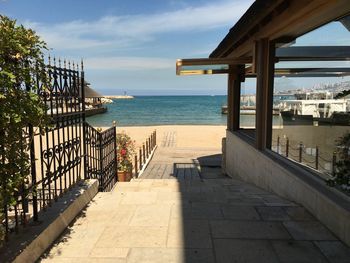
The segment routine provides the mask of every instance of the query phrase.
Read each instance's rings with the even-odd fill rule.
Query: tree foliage
[[[340,160],[336,163],[337,171],[336,175],[337,175],[335,180],[337,184],[341,186],[345,190],[350,192],[350,152],[349,154],[350,148],[350,133],[348,133],[339,139],[338,144],[339,148],[340,146]]]
[[[341,137],[340,137],[338,141],[337,140],[337,145],[339,149],[339,159],[336,163],[335,165],[336,169],[335,178],[328,181],[328,184],[332,186],[339,186],[342,190],[346,192],[350,192],[350,133],[348,133]]]
[[[25,128],[30,124],[36,127],[40,127],[47,122],[46,115],[46,108],[37,94],[38,87],[38,83],[45,89],[47,82],[45,67],[43,57],[43,52],[46,48],[46,45],[34,31],[21,25],[17,25],[15,20],[12,20],[5,16],[0,15],[0,177],[0,194],[1,210],[5,204],[10,207],[16,203],[16,196],[21,190],[22,186],[29,183],[29,174],[30,162],[29,153],[30,143],[33,138],[29,138]]]

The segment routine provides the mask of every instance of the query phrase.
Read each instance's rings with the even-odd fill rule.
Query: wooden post
[[[154,148],[156,144],[155,135],[156,132],[154,130],[153,135],[153,146]]]
[[[157,143],[157,134],[155,129],[155,146]]]
[[[142,170],[142,151],[140,146],[139,151],[139,170]]]
[[[142,153],[143,158],[143,162],[144,164],[146,160],[145,153],[145,143],[143,143],[142,147],[142,151],[143,155]]]
[[[146,139],[146,155],[148,159],[149,153],[149,148],[148,139]]]
[[[228,76],[228,80],[227,101],[227,130],[232,131],[233,131],[233,121],[234,123],[233,114],[233,108],[234,104],[233,99],[233,94],[234,84],[233,86],[235,76],[234,73],[229,72]]]
[[[227,107],[228,111],[227,120],[227,129],[230,131],[235,131],[239,129],[240,115],[240,107],[241,85],[241,81],[242,67],[240,66],[232,66],[231,64],[230,69],[228,76],[228,86]]]
[[[137,155],[136,153],[134,157],[135,161],[135,176],[133,177],[137,178],[138,176],[138,164]]]
[[[268,39],[264,38],[259,40],[255,43],[255,58],[257,74],[256,106],[256,149],[263,150],[267,148],[271,148],[272,132],[272,116],[273,94],[274,72],[275,44]]]

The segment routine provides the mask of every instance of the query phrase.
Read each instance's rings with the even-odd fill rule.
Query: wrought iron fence
[[[114,185],[117,181],[117,167],[116,144],[116,127],[112,127],[104,131],[99,131],[93,127],[86,123],[85,132],[86,158],[86,177],[91,178],[98,179],[99,183],[99,191],[108,191],[112,189]]]

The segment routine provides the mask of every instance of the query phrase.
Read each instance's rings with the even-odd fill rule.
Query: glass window
[[[241,89],[240,110],[240,129],[249,130],[255,129],[256,127],[255,123],[256,121],[255,117],[256,109],[256,78],[246,78],[245,82],[241,82]]]
[[[345,18],[341,20],[332,22],[298,38],[292,44],[284,48],[303,47],[314,47],[310,49],[300,49],[301,54],[310,51],[310,57],[315,56],[313,59],[290,58],[286,61],[279,61],[275,66],[275,70],[273,106],[273,124],[271,149],[277,153],[283,156],[317,171],[320,176],[327,180],[333,178],[339,170],[339,161],[344,158],[342,154],[344,147],[341,141],[343,137],[350,135],[350,56],[346,62],[346,59],[340,59],[348,54],[349,47],[338,47],[350,44],[349,18]],[[302,55],[293,53],[297,57]],[[322,52],[326,50],[330,52]]]

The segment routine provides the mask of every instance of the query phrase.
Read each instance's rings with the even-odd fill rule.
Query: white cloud
[[[109,57],[107,58],[95,57],[93,58],[87,58],[84,62],[86,68],[93,70],[107,70],[105,69],[114,70],[152,70],[172,68],[175,70],[175,59],[169,59],[149,57]]]
[[[46,25],[38,23],[27,22],[26,24],[35,29],[43,38],[48,44],[52,48],[56,50],[67,50],[103,48],[112,48],[136,46],[154,39],[158,34],[165,33],[189,31],[203,31],[224,26],[232,26],[250,5],[253,0],[237,0],[220,2],[200,6],[184,7],[175,11],[155,14],[139,15],[113,16],[107,16],[94,21],[87,21],[77,20],[51,25]]]

